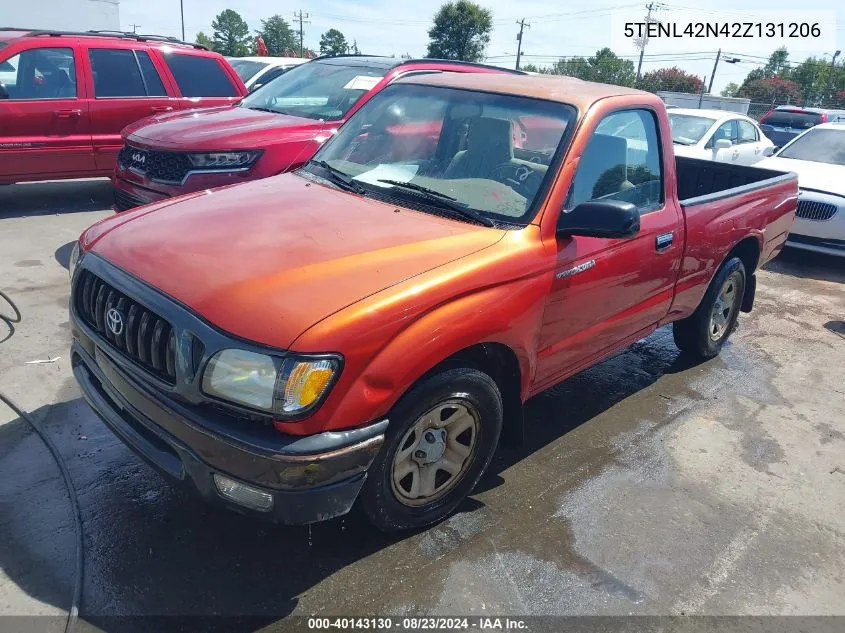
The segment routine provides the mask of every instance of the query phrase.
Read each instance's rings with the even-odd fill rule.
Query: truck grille
[[[175,334],[171,325],[154,313],[125,295],[89,271],[82,270],[75,286],[73,301],[79,316],[105,340],[124,355],[169,384],[175,383]]]
[[[822,202],[810,200],[798,200],[796,216],[804,219],[816,221],[826,221],[831,219],[837,212],[837,206],[831,203]]]
[[[114,207],[119,211],[125,211],[148,203],[147,201],[115,187],[113,190]]]
[[[185,177],[192,168],[190,161],[185,153],[145,150],[139,149],[126,145],[121,150],[118,155],[118,163],[122,168],[129,169],[141,174],[146,175],[149,179],[169,183],[181,184]]]

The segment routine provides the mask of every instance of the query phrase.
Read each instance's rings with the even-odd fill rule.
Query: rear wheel
[[[498,387],[488,375],[475,369],[459,368],[444,371],[426,378],[405,395],[390,414],[391,424],[383,447],[370,469],[362,495],[362,503],[371,522],[383,532],[419,528],[436,522],[449,515],[474,488],[494,454],[502,427],[502,400]]]
[[[673,334],[676,345],[684,352],[703,358],[711,358],[719,353],[724,343],[735,328],[746,285],[746,273],[744,265],[739,258],[733,257],[724,263],[713,279],[696,311],[688,318],[675,322],[673,326]]]

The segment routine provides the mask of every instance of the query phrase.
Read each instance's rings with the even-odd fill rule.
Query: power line
[[[648,42],[648,37],[646,33],[640,39],[640,53],[636,76],[635,84],[639,83],[641,76],[641,72],[645,48]],[[646,7],[648,11],[645,20],[647,30],[651,22],[659,23],[659,20],[651,18],[652,11],[665,7],[666,6],[659,3],[656,6],[654,2],[650,2]]]
[[[302,9],[298,13],[294,13],[295,21],[299,21],[299,41],[300,39],[299,53],[300,57],[304,57],[304,48],[303,44],[304,40],[303,24],[310,24],[310,21],[304,19],[310,17],[308,13],[303,13]]]
[[[519,33],[517,34],[518,46],[515,65],[515,69],[518,70],[520,69],[520,62],[523,39],[524,28],[526,27],[530,28],[531,24],[526,24],[525,18],[523,18],[516,23],[520,25]]]

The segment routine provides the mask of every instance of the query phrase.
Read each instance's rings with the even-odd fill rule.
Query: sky
[[[800,61],[810,55],[830,57],[835,50],[845,50],[845,10],[830,10],[836,3],[807,0],[803,12],[795,10],[795,0],[712,0],[701,8],[691,8],[692,0],[666,1],[651,15],[665,24],[694,22],[739,21],[818,22],[822,36],[791,39],[650,39],[645,50],[643,72],[673,65],[710,80],[717,49],[723,48],[723,57],[715,76],[712,92],[717,93],[729,82],[741,83],[747,72],[765,62],[765,58],[781,43],[786,43],[792,61]],[[277,13],[294,25],[294,13],[301,10],[309,14],[304,29],[305,46],[317,50],[321,33],[333,27],[342,31],[351,43],[354,38],[364,54],[425,56],[428,40],[427,32],[442,0],[313,0],[184,0],[185,37],[192,42],[199,30],[211,35],[211,21],[219,11],[230,8],[240,13],[252,30],[260,28],[260,20]],[[639,52],[632,40],[624,36],[624,22],[644,20],[647,2],[569,0],[565,3],[552,0],[482,0],[478,3],[492,11],[494,27],[486,53],[488,63],[513,67],[517,48],[517,20],[525,17],[531,28],[526,28],[523,43],[523,63],[549,64],[563,56],[588,56],[608,45],[619,55],[637,61]],[[181,36],[179,0],[120,0],[121,28],[146,33]],[[724,63],[724,59],[740,59],[735,63]]]

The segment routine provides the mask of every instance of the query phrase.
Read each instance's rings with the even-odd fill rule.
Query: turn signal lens
[[[283,409],[284,413],[296,413],[309,407],[322,397],[336,372],[336,364],[330,360],[320,360],[318,361],[297,362],[288,376],[285,384]]]

